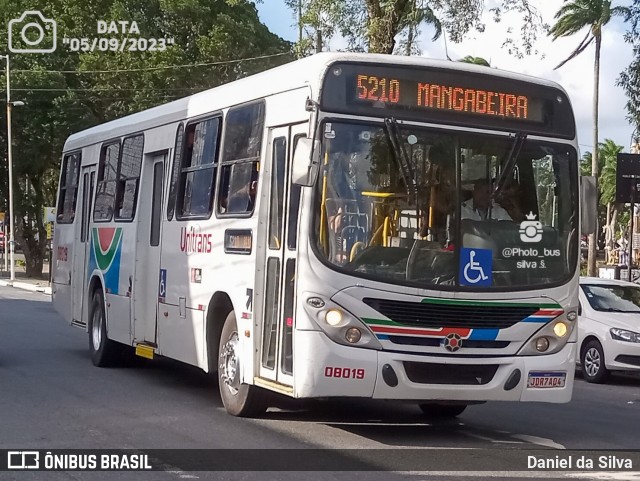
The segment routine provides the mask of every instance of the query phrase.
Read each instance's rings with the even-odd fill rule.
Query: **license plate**
[[[529,372],[527,387],[530,388],[560,388],[565,387],[566,377],[566,372]]]

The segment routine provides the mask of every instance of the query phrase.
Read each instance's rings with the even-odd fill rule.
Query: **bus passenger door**
[[[159,295],[158,290],[160,274],[160,251],[162,219],[164,172],[167,152],[157,154],[145,155],[140,182],[138,207],[137,214],[137,233],[132,304],[133,324],[132,328],[134,343],[144,343],[155,347],[157,340],[157,308]]]
[[[266,257],[264,276],[256,285],[263,285],[261,300],[262,320],[262,330],[259,366],[260,377],[274,381],[287,386],[293,386],[293,333],[295,325],[295,286],[297,243],[297,230],[300,187],[291,185],[290,178],[290,165],[295,141],[302,136],[306,136],[307,123],[293,126],[271,129],[269,142],[270,154],[268,182],[269,189],[268,204],[262,213],[268,220],[267,224]]]
[[[76,208],[80,215],[76,217],[76,227],[75,238],[80,240],[74,246],[71,290],[72,306],[72,323],[85,325],[88,318],[87,307],[91,301],[86,299],[88,287],[88,277],[87,266],[89,262],[91,239],[90,224],[96,172],[96,165],[82,167],[80,176],[79,195]],[[87,311],[86,315],[82,314]]]

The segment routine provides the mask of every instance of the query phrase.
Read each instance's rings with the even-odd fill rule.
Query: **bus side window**
[[[115,214],[117,220],[132,220],[135,215],[139,180],[142,163],[144,142],[144,136],[141,134],[133,137],[125,138],[122,145],[122,154],[119,161]]]
[[[287,147],[286,137],[277,137],[273,142],[272,164],[270,201],[269,218],[269,249],[279,249],[282,244],[281,236],[284,205],[285,176],[287,156],[286,148]]]
[[[177,193],[177,184],[178,176],[180,171],[183,145],[184,127],[182,123],[181,123],[178,128],[177,132],[174,153],[174,159],[171,174],[171,183],[169,188],[169,192],[167,204],[167,220],[170,221],[173,219],[175,209]]]
[[[110,221],[113,215],[116,187],[117,173],[120,150],[120,142],[118,141],[108,144],[103,144],[101,151],[98,181],[97,180],[96,196],[94,206],[94,221]]]
[[[207,218],[211,215],[213,200],[213,188],[216,176],[218,148],[221,118],[215,117],[187,125],[184,153],[180,163],[180,171],[177,210],[176,214],[179,219],[190,218]]]
[[[60,189],[56,217],[58,223],[71,223],[74,221],[81,160],[81,152],[64,155],[60,185]]]
[[[288,214],[287,227],[287,245],[289,249],[294,250],[296,249],[297,241],[298,215],[301,191],[301,186],[296,184],[291,184],[290,201],[290,206]],[[291,152],[295,152],[295,149],[300,138],[305,138],[306,134],[297,134],[293,140],[293,148]]]
[[[221,165],[222,170],[220,190],[217,210],[219,214],[230,214],[245,215],[253,212],[256,199],[262,141],[264,126],[264,102],[257,102],[230,109],[225,121],[225,132]]]

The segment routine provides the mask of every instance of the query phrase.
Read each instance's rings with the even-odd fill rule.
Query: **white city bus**
[[[217,373],[223,406],[234,416],[256,415],[268,408],[265,389],[296,398],[356,397],[413,401],[431,415],[456,416],[469,404],[493,400],[568,402],[571,397],[575,364],[579,239],[579,177],[575,119],[566,93],[555,83],[473,65],[416,58],[361,54],[323,53],[71,135],[64,146],[55,231],[52,298],[59,313],[72,324],[87,330],[94,365],[109,366],[129,345],[142,357],[165,356]]]

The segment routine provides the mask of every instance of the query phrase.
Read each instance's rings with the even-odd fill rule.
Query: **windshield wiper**
[[[492,194],[492,200],[501,192],[509,177],[513,172],[520,152],[525,141],[526,141],[527,135],[522,132],[516,132],[515,137],[504,167],[497,181]]]
[[[384,118],[385,131],[392,148],[393,156],[398,166],[402,178],[405,184],[410,204],[417,197],[417,189],[415,176],[408,156],[402,144],[397,121],[395,118]]]

